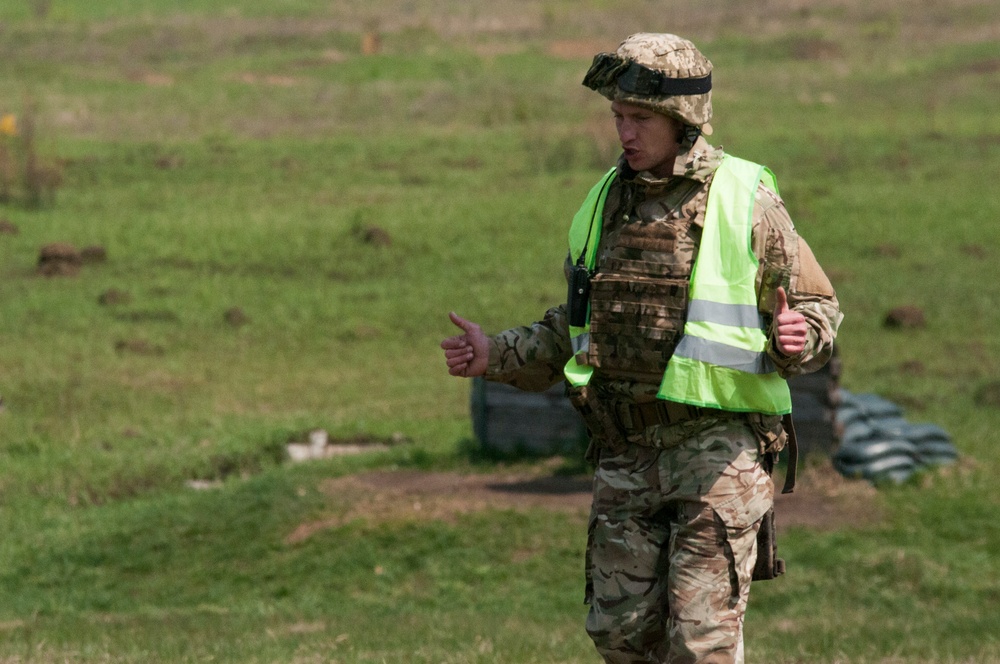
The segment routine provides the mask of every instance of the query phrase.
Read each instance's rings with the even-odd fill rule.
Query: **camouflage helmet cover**
[[[610,100],[632,103],[675,118],[686,124],[698,127],[706,134],[712,134],[710,122],[712,116],[711,93],[711,80],[712,64],[689,40],[667,33],[639,33],[630,36],[621,43],[615,53],[599,53],[582,83]]]

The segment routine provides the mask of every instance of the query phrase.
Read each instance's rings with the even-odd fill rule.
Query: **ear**
[[[684,142],[686,137],[686,131],[687,125],[678,119],[671,116],[667,116],[672,123],[676,143],[681,146]]]

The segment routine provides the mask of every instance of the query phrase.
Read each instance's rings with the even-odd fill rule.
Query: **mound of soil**
[[[62,242],[57,242],[42,246],[39,252],[38,267],[39,273],[46,276],[73,276],[78,274],[83,261],[80,253],[73,245]]]
[[[562,512],[580,519],[584,525],[590,507],[591,477],[553,475],[545,463],[533,471],[513,473],[470,474],[405,470],[397,471],[380,470],[327,480],[320,488],[329,498],[328,517],[300,524],[286,539],[290,544],[300,542],[323,530],[338,527],[359,519],[371,523],[432,520],[455,522],[461,515],[489,509],[514,510],[545,509]],[[867,482],[847,480],[826,463],[807,468],[801,473],[794,494],[777,495],[775,502],[776,523],[779,531],[797,526],[820,531],[874,523],[881,519],[876,490]]]
[[[233,327],[242,327],[250,322],[250,318],[241,307],[234,306],[229,308],[224,312],[223,317],[226,323]]]
[[[885,317],[883,325],[888,328],[907,329],[923,328],[926,324],[925,312],[919,307],[909,305],[893,308]]]
[[[104,291],[99,295],[98,300],[99,304],[103,306],[113,306],[131,303],[131,294],[126,291],[114,288],[111,288]]]

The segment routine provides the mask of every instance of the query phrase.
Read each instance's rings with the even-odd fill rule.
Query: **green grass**
[[[984,498],[970,490],[974,482],[941,481],[891,492],[888,499],[897,518],[888,526],[824,535],[801,531],[787,535],[780,544],[794,564],[794,577],[756,586],[746,630],[751,637],[747,656],[794,650],[828,661],[926,661],[930,662],[995,661],[1000,657],[999,623],[995,609],[998,599],[996,548],[1000,542],[1000,533],[991,516],[997,508],[997,498]]]
[[[320,531],[302,542],[287,542],[295,523],[330,512],[331,507],[315,487],[323,470],[273,471],[216,492],[180,494],[132,501],[72,515],[50,515],[43,524],[15,523],[12,536],[26,541],[4,551],[5,569],[0,581],[11,614],[24,617],[5,627],[21,636],[26,652],[40,646],[38,634],[45,634],[46,649],[85,648],[114,656],[115,661],[139,661],[135,647],[153,647],[162,661],[199,661],[213,632],[238,641],[254,633],[268,634],[263,642],[251,637],[243,648],[237,642],[215,655],[229,661],[285,661],[304,646],[319,653],[334,646],[343,661],[438,661],[442,647],[466,654],[470,644],[490,642],[518,661],[539,647],[560,657],[579,648],[582,635],[569,628],[582,612],[581,604],[565,600],[578,594],[575,574],[585,522],[582,514],[573,519],[541,513],[528,515],[493,510],[464,520],[460,523],[371,523],[358,519]],[[552,635],[532,624],[539,614],[561,624]],[[181,639],[167,633],[192,627],[196,637]],[[425,658],[408,659],[428,641],[432,644]],[[471,612],[487,618],[497,612],[485,625],[468,620]],[[493,608],[482,606],[482,590],[489,589]],[[445,661],[482,661],[474,653]],[[546,570],[564,570],[557,578],[545,578]],[[524,633],[535,633],[544,643],[523,639]],[[108,624],[116,627],[114,637],[107,636]]]
[[[922,3],[919,12],[854,1],[814,9],[778,2],[761,9],[725,1],[673,6],[672,25],[645,2],[408,3],[87,2],[38,0],[0,7],[0,115],[36,105],[38,151],[63,177],[53,202],[32,210],[16,196],[0,212],[20,230],[0,240],[0,662],[576,662],[596,660],[581,626],[582,517],[494,510],[445,521],[353,520],[290,544],[293,529],[344,508],[321,490],[325,479],[373,468],[488,469],[469,449],[468,385],[447,376],[436,344],[451,331],[445,313],[453,309],[493,330],[534,320],[564,296],[562,268],[568,219],[617,151],[605,101],[578,85],[593,53],[640,29],[671,29],[694,38],[716,63],[716,144],[774,168],[792,216],[835,282],[846,316],[840,339],[845,387],[898,399],[912,421],[935,421],[951,433],[963,457],[959,468],[879,491],[885,523],[833,532],[794,531],[780,541],[791,574],[755,588],[747,625],[750,662],[1000,662],[995,478],[1000,410],[975,398],[1000,372],[999,200],[989,184],[1000,163],[996,45],[984,37],[997,20],[991,3]],[[343,437],[404,435],[410,442],[385,452],[303,466],[286,463],[283,445],[317,426]],[[107,262],[85,265],[77,277],[44,278],[35,273],[39,247],[56,241],[106,247]],[[928,318],[922,329],[886,330],[888,310],[918,305]],[[383,34],[381,54],[360,56],[361,33],[376,26]],[[110,306],[98,301],[109,288],[127,292],[130,301]],[[186,481],[222,480],[215,491],[192,492]],[[227,324],[224,313],[237,306],[249,321],[240,327]],[[386,245],[365,241],[373,227],[385,232]],[[17,158],[18,141],[0,137]]]

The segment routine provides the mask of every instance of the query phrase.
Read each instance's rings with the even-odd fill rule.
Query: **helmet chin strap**
[[[685,151],[693,145],[701,135],[702,131],[701,127],[690,125],[685,125],[681,145],[682,151]]]

